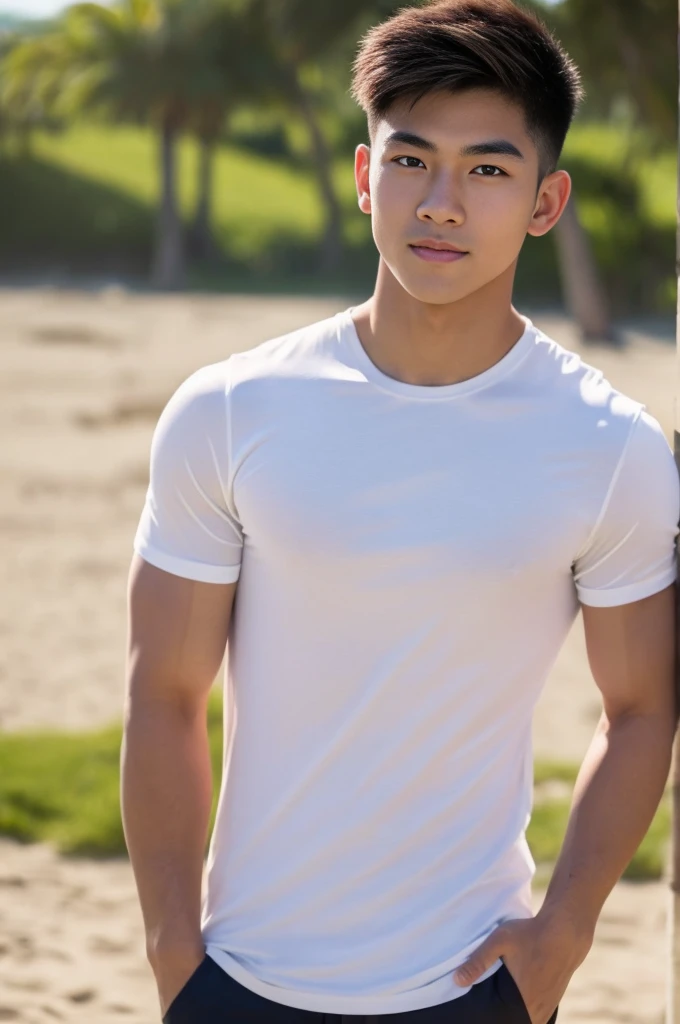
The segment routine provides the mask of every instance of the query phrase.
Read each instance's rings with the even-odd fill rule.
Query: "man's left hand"
[[[593,934],[575,926],[569,915],[554,911],[546,912],[531,919],[510,920],[499,926],[454,974],[454,979],[458,985],[471,985],[494,964],[498,958],[502,958],[521,993],[532,1024],[546,1024],[561,1001],[574,972],[586,957],[592,945]]]

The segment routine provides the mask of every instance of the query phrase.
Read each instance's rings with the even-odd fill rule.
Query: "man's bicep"
[[[171,574],[152,565],[135,554],[130,571],[128,593],[128,637],[127,688],[130,697],[177,699],[190,706],[204,702],[221,664],[224,655],[237,583],[206,583]]]
[[[672,585],[657,593],[638,601],[611,607],[582,606],[587,653],[594,679],[602,695],[605,711],[610,719],[622,714],[667,714],[673,707],[676,631],[675,617],[676,587]]]

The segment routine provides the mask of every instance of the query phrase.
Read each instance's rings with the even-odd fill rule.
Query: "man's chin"
[[[400,284],[411,297],[420,302],[430,305],[447,305],[464,299],[471,293],[469,289],[452,286],[452,282],[434,282],[410,281],[406,278],[400,278]]]

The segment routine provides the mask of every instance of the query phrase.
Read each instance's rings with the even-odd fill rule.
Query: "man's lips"
[[[431,245],[419,244],[421,245],[411,244],[409,247],[418,257],[426,261],[432,262],[447,263],[458,261],[469,253],[457,250],[448,248],[436,248]]]

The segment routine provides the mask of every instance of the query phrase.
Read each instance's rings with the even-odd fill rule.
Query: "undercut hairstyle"
[[[373,141],[379,120],[398,101],[411,101],[411,107],[426,94],[442,90],[456,93],[479,88],[494,90],[523,109],[527,131],[538,151],[540,180],[556,169],[568,131],[584,94],[579,70],[540,18],[509,0],[436,0],[423,6],[402,8],[397,14],[366,32],[353,65],[351,94],[367,115],[369,138]]]

